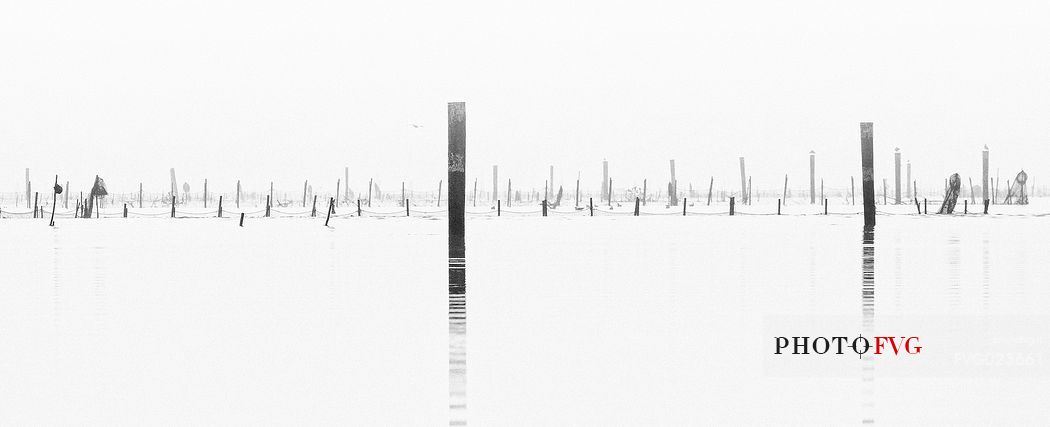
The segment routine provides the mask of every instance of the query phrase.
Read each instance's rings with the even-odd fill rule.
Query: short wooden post
[[[357,214],[359,218],[361,215],[361,200],[359,199],[357,199]]]
[[[127,203],[124,203],[123,208],[123,217],[127,219],[128,213]]]
[[[964,214],[967,214],[968,212],[968,200],[965,200],[964,198]],[[972,190],[971,191],[972,193]]]
[[[140,184],[138,199],[139,203],[139,206],[141,210],[143,207],[143,189],[141,181]]]
[[[548,212],[547,211],[547,200],[545,199],[543,200],[542,201],[542,216],[546,217]]]
[[[240,214],[239,225],[241,227],[243,227],[245,215],[242,211]]]
[[[410,216],[410,210],[409,203],[409,199],[404,199],[406,217]]]
[[[924,214],[928,214],[928,201],[925,197],[924,199],[923,206]]]
[[[39,209],[38,204],[39,193],[37,191],[35,194],[34,192],[33,213],[33,218],[37,218]]]
[[[327,213],[325,225],[326,227],[328,226],[332,211],[334,207],[335,199],[333,196],[331,199],[330,197],[330,202]]]
[[[824,200],[824,215],[828,215],[828,200],[826,197]]]
[[[207,183],[208,183],[206,178],[204,181],[204,186],[203,190],[204,194],[204,207],[206,210],[207,206],[208,198]]]
[[[921,208],[917,199],[918,198],[913,198],[913,200],[915,204],[917,210],[917,214],[922,214]]]
[[[171,204],[171,218],[175,218],[175,212],[176,196],[173,195],[172,197]]]
[[[78,198],[76,205],[74,213],[74,218],[78,218],[79,217],[80,205],[80,201]],[[986,205],[987,207],[987,202]]]
[[[589,208],[590,216],[594,217],[593,198],[592,196],[590,199],[589,197]]]
[[[636,199],[634,209],[634,216],[639,216],[640,197],[636,197]]]
[[[686,216],[687,210],[687,198],[683,198],[683,204],[682,215],[685,216]]]
[[[731,216],[735,215],[735,197],[730,197],[730,208],[729,215]]]
[[[990,199],[984,199],[983,202],[983,212],[984,214],[988,214],[989,200]]]
[[[267,195],[266,203],[265,208],[265,217],[270,217],[271,204],[271,200],[270,195]]]
[[[778,199],[777,204],[777,215],[781,215],[781,199]]]
[[[223,197],[224,196],[220,195],[218,209],[218,215],[216,215],[220,218],[222,218],[223,214]]]
[[[499,199],[497,199],[497,216],[501,216],[501,200]]]
[[[305,180],[304,183],[303,195],[302,202],[302,207],[306,207],[305,206],[307,200],[308,180]]]

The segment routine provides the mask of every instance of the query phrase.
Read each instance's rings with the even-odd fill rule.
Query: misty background
[[[599,189],[602,159],[608,159],[615,187],[638,185],[647,177],[651,189],[662,189],[668,178],[668,159],[675,159],[680,191],[704,186],[713,174],[716,188],[739,191],[738,156],[744,156],[755,189],[778,190],[789,173],[792,188],[808,187],[808,151],[817,151],[817,174],[828,187],[848,188],[850,176],[859,177],[859,121],[875,122],[876,178],[892,177],[893,147],[900,147],[921,188],[938,189],[953,171],[979,182],[981,146],[991,147],[992,169],[1007,181],[1023,167],[1040,187],[1050,156],[1050,24],[1050,2],[880,2],[863,7],[845,2],[554,2],[89,1],[5,1],[0,9],[0,192],[23,192],[25,168],[31,168],[34,191],[47,192],[56,173],[76,191],[86,191],[96,173],[115,191],[168,191],[170,167],[197,192],[206,177],[212,192],[230,192],[239,178],[248,191],[274,186],[294,192],[309,178],[316,191],[332,191],[348,165],[352,191],[365,190],[369,177],[391,192],[404,180],[415,191],[434,190],[446,174],[446,102],[467,102],[468,183],[489,191],[492,164],[500,164],[500,190],[513,178],[515,189],[541,191],[550,165],[555,167],[555,183],[572,189],[578,171],[585,189]]]

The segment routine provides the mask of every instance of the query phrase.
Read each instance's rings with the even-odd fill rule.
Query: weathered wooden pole
[[[579,175],[577,180],[576,180],[575,201],[574,207],[578,207],[579,206],[580,196],[580,182]],[[508,193],[508,200],[510,195]]]
[[[611,191],[608,184],[610,183],[608,161],[605,159],[603,159],[603,172],[602,191],[600,197],[606,197]]]
[[[77,199],[76,204],[76,206],[74,212],[74,217],[75,219],[79,217],[80,207],[80,199]]]
[[[236,193],[235,204],[237,208],[240,208],[239,204],[241,197],[241,184],[240,180],[238,180],[236,186]]]
[[[357,199],[357,213],[358,217],[361,217],[361,200],[359,199]]]
[[[823,180],[821,177],[820,184],[820,200],[822,200],[825,198],[824,195],[824,185]]]
[[[311,217],[316,217],[316,208],[317,194],[313,195],[312,209],[311,213]],[[359,206],[359,202],[358,200],[358,204]]]
[[[176,196],[174,195],[172,196],[171,205],[171,218],[175,218],[175,212],[176,200]]]
[[[708,207],[710,205],[712,200],[713,180],[713,175],[710,179],[708,195],[707,196],[707,203]]]
[[[223,195],[220,195],[219,200],[218,209],[218,213],[217,217],[222,218],[223,214]]]
[[[208,182],[206,178],[204,181],[203,194],[204,192],[204,206],[205,210],[207,208],[208,196],[207,184]]]
[[[437,197],[437,207],[440,207],[440,205],[442,190],[443,181],[439,179],[439,183]],[[464,193],[465,191],[465,182],[464,184]],[[464,202],[465,204],[465,199]]]
[[[57,195],[63,192],[63,188],[58,185],[58,177],[56,174],[55,185],[54,184],[53,198],[52,211],[50,220],[49,225],[53,227],[55,225],[54,220],[55,209],[57,205]]]
[[[864,226],[875,226],[875,202],[873,152],[873,122],[860,122],[861,140],[862,180],[862,189],[864,212]]]
[[[897,147],[894,152],[895,170],[895,204],[897,205],[901,204],[901,156],[899,147]]]
[[[68,210],[69,189],[70,189],[68,180],[66,183],[64,194],[64,208]],[[140,185],[140,192],[141,190],[141,183]]]
[[[593,199],[593,197],[592,197],[590,198],[589,199],[589,208],[590,216],[594,216]]]
[[[917,199],[918,198],[913,198],[913,200],[917,210],[917,214],[922,214],[921,208]]]
[[[611,177],[608,181],[608,198],[609,206],[611,209],[612,205],[612,191],[613,193],[612,185],[612,181]]]
[[[677,197],[677,183],[675,169],[675,163],[674,159],[670,159],[670,180],[668,188],[668,195],[669,205],[676,206],[678,202]]]
[[[38,203],[39,194],[38,192],[34,194],[32,207],[33,209],[33,218],[38,218],[38,214],[39,210]]]
[[[810,192],[811,204],[815,204],[816,200],[816,189],[815,166],[815,151],[811,150],[809,153],[810,173]]]
[[[335,197],[330,197],[330,201],[329,206],[327,210],[326,221],[324,225],[327,227],[328,226],[332,211],[333,211],[335,202]],[[338,197],[338,192],[336,194]]]
[[[752,195],[751,178],[752,177],[748,176],[747,181],[747,189],[746,204],[751,205],[752,203]]]
[[[372,194],[373,184],[373,180],[371,177],[369,181],[369,186],[367,202],[367,206],[371,208]]]
[[[906,173],[907,181],[904,183],[907,187],[907,198],[915,198],[914,189],[908,184],[913,182],[912,177],[912,173],[910,160],[906,162]]]
[[[785,173],[784,186],[782,194],[782,199],[786,204],[787,197],[788,179],[788,175],[786,174]]]
[[[781,199],[778,199],[777,204],[777,215],[781,215]]]
[[[923,208],[924,214],[928,214],[928,201],[925,197],[923,203]]]
[[[730,205],[729,215],[731,216],[735,215],[735,197],[731,196],[729,199]]]
[[[554,166],[550,164],[549,169],[549,191],[545,198],[549,200],[554,196],[553,188],[555,185],[553,178],[554,174]]]
[[[171,193],[169,193],[173,196],[177,196],[178,194],[178,189],[176,177],[175,170],[174,168],[170,168],[169,173],[170,171],[171,189]]]
[[[475,208],[476,206],[477,186],[477,178],[475,178],[473,190],[472,200],[472,204]],[[404,187],[404,182],[403,185]]]
[[[493,190],[490,198],[494,201],[498,200],[498,180],[499,182],[498,175],[498,165],[493,165],[492,170],[492,175],[493,177],[492,182],[492,186]]]
[[[404,199],[404,202],[406,217],[410,216],[410,210],[409,199]]]
[[[747,183],[745,171],[745,161],[744,157],[739,157],[739,163],[741,183],[741,190],[740,195],[743,202],[746,203],[747,197]]]
[[[512,186],[511,179],[508,179],[507,193],[508,205],[509,206],[511,206],[512,194],[511,190]]]
[[[640,212],[640,199],[641,198],[637,197],[636,198],[634,209],[634,216],[639,216]]]
[[[968,214],[968,203],[969,201],[964,199],[964,214]]]
[[[824,198],[826,199],[823,199],[824,203],[824,215],[828,215],[828,199]]]
[[[305,205],[307,201],[308,180],[304,180],[304,184],[302,202],[302,207],[306,208],[305,207]]]
[[[29,206],[31,195],[31,190],[30,169],[26,167],[25,171],[26,179],[25,178],[26,186],[26,199],[27,207],[31,207]]]
[[[267,194],[265,209],[265,217],[270,217],[271,203],[271,196]]]
[[[245,215],[242,211],[240,214],[239,225],[241,227],[243,227]]]
[[[340,193],[341,183],[341,179],[337,179],[337,185],[336,190],[332,199],[336,200],[337,201],[339,197]]]
[[[272,180],[270,183],[270,187],[269,194],[267,197],[267,210],[269,209],[270,203],[273,198],[273,190],[274,188]]]
[[[123,217],[126,218],[127,218],[128,212],[127,203],[124,203],[123,206]]]
[[[643,179],[643,185],[642,204],[646,206],[647,192],[647,179]]]
[[[348,203],[350,194],[349,181],[349,170],[348,166],[344,166],[344,182],[346,182],[343,193],[343,202]]]
[[[972,177],[968,177],[968,178],[970,189],[971,202],[976,203],[974,191],[974,187],[972,183]]]
[[[682,207],[682,215],[685,216],[686,216],[687,203],[687,198],[683,198]]]
[[[854,178],[855,177],[851,176],[851,204],[855,206],[855,185]]]
[[[544,217],[548,216],[548,209],[547,200],[545,199],[541,201],[542,207],[542,216]]]
[[[143,186],[141,182],[140,183],[138,195],[138,200],[140,209],[143,208]]]
[[[990,185],[989,176],[989,150],[986,144],[982,151],[982,185],[983,199],[988,201],[989,197],[989,189]]]

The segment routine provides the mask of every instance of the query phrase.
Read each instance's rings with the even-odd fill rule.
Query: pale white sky
[[[166,190],[170,166],[196,189],[205,177],[216,192],[238,180],[261,189],[271,180],[292,191],[309,178],[318,190],[334,187],[344,165],[350,165],[352,189],[363,188],[371,176],[389,190],[405,179],[417,190],[429,189],[445,178],[446,102],[467,101],[469,182],[478,176],[480,188],[488,189],[492,163],[501,164],[501,190],[510,176],[521,189],[542,188],[549,164],[556,167],[556,181],[567,186],[581,170],[585,187],[599,187],[602,159],[608,157],[617,186],[642,182],[660,186],[668,179],[668,159],[676,159],[680,188],[705,185],[710,176],[730,190],[739,186],[738,156],[745,156],[756,188],[780,188],[785,173],[792,175],[792,187],[805,185],[809,149],[818,152],[818,172],[829,186],[848,186],[850,175],[859,175],[859,121],[875,121],[877,176],[890,176],[895,145],[911,160],[919,183],[937,187],[950,172],[979,177],[980,147],[987,143],[1005,179],[1023,167],[1040,184],[1050,158],[1050,2],[985,2],[707,2],[295,1],[0,1],[0,192],[22,191],[26,166],[46,188],[56,172],[78,191],[98,172],[114,191],[131,191],[142,180],[148,189]]]

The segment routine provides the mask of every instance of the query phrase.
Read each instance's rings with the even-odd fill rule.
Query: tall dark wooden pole
[[[873,155],[873,123],[869,122],[860,122],[861,138],[862,181],[862,188],[865,226],[875,226],[875,201],[874,178]]]
[[[465,103],[461,102],[448,103],[448,179],[449,283],[449,398],[450,408],[454,408],[450,414],[450,425],[466,424],[466,310],[465,273],[466,269],[465,252],[465,174],[466,154]]]

